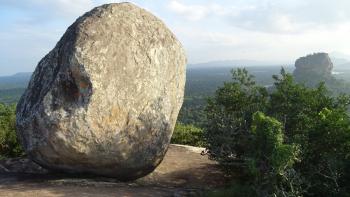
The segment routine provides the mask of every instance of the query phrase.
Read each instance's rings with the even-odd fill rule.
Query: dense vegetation
[[[20,145],[19,144],[16,133],[15,124],[15,105],[8,105],[0,104],[0,158],[5,157],[14,157],[22,155],[22,149]]]
[[[23,88],[15,88],[11,89],[0,89],[0,103],[11,104],[17,103],[20,98],[20,97],[23,93],[25,89]]]
[[[189,68],[187,72],[185,94],[185,99],[178,118],[178,122],[185,124],[191,124],[203,128],[206,122],[205,118],[206,118],[204,110],[207,102],[207,98],[213,95],[218,87],[222,86],[224,82],[231,79],[230,71],[233,67],[212,67],[210,68]],[[254,66],[246,68],[248,71],[256,76],[256,80],[258,84],[265,86],[272,85],[273,81],[271,77],[272,74],[278,74],[281,67],[279,66],[262,66],[252,67]],[[287,67],[286,70],[292,73],[293,67]]]
[[[238,69],[232,73],[233,80],[217,90],[214,97],[209,100],[206,110],[207,116],[207,122],[205,132],[205,136],[211,158],[218,161],[224,168],[228,174],[233,176],[239,172],[242,178],[236,184],[235,189],[230,192],[244,192],[248,190],[251,196],[347,196],[350,191],[350,154],[350,119],[347,112],[350,101],[349,96],[341,95],[333,98],[322,83],[316,88],[309,88],[294,82],[292,76],[282,69],[281,75],[273,77],[275,81],[273,90],[268,91],[265,87],[257,85],[251,75],[245,70]]]
[[[202,129],[194,126],[195,125],[188,125],[180,123],[176,124],[172,137],[171,142],[171,143],[178,144],[182,144],[200,147],[202,147],[205,145],[204,138],[203,134],[204,134]]]
[[[20,97],[24,91],[29,81],[31,74],[32,73],[17,73],[17,74],[10,76],[0,76],[0,103],[11,104],[17,103]]]

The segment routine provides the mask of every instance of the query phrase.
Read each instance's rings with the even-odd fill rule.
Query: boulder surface
[[[33,74],[28,87],[18,103],[17,110],[17,132],[25,151],[32,160],[47,169],[72,173],[87,173],[113,177],[123,180],[137,179],[153,171],[162,160],[167,150],[177,117],[183,101],[185,78],[186,57],[181,44],[163,22],[145,10],[129,3],[105,4],[88,12],[76,20],[68,29],[52,51],[47,54],[39,63]]]

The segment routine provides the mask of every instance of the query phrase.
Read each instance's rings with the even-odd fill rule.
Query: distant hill
[[[213,61],[195,64],[189,64],[187,68],[191,69],[192,68],[209,68],[214,67],[212,68],[219,67],[242,67],[261,66],[288,66],[293,64],[287,63],[281,63],[268,61],[264,61],[246,60],[223,60],[221,61]]]
[[[348,63],[338,64],[340,65],[335,65],[335,69],[346,70],[350,70],[350,62],[346,62]]]
[[[23,72],[21,73],[17,73],[13,75],[9,76],[0,76],[0,103],[7,103],[5,104],[17,103],[20,97],[23,93],[30,79],[32,73],[28,72]]]
[[[6,90],[18,88],[25,88],[27,85],[30,79],[32,73],[28,72],[24,72],[22,73],[17,73],[13,75],[9,76],[0,76],[0,90]]]
[[[25,90],[25,88],[15,88],[11,89],[1,89],[0,92],[0,103],[10,104],[15,103],[17,103],[21,96]]]
[[[332,53],[329,54],[329,55],[333,63],[335,69],[338,70],[350,70],[350,56],[345,54],[334,52]]]
[[[346,59],[342,58],[330,57],[332,61],[335,66],[345,64],[350,62]]]
[[[350,60],[350,55],[348,54],[347,54],[340,52],[331,52],[330,54],[329,52],[329,56],[332,58],[334,58],[341,59]]]

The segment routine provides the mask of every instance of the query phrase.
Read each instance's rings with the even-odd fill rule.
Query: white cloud
[[[319,28],[322,26],[332,26],[349,21],[350,19],[350,12],[347,11],[350,9],[350,0],[344,0],[331,1],[327,0],[244,0],[227,1],[211,3],[211,1],[204,1],[200,3],[194,4],[179,0],[174,0],[169,2],[169,9],[181,16],[183,16],[192,21],[203,21],[214,18],[218,20],[226,21],[231,26],[246,29],[253,31],[259,31],[273,33],[299,33],[311,28]]]
[[[350,41],[350,21],[349,23],[338,25],[331,29],[326,28],[310,29],[302,33],[294,34],[273,34],[265,32],[248,30],[246,29],[234,28],[227,32],[214,29],[210,31],[204,31],[200,28],[178,26],[174,28],[180,39],[184,44],[189,56],[189,62],[194,63],[226,59],[249,59],[276,62],[293,63],[298,57],[315,52],[324,52],[341,51],[350,55],[350,48],[348,44]]]
[[[50,20],[54,18],[62,17],[68,19],[76,17],[87,11],[92,8],[94,4],[92,0],[27,0],[24,2],[20,1],[6,0],[0,0],[0,6],[18,10],[25,13],[30,12],[31,20],[44,21]]]
[[[173,11],[189,19],[189,20],[196,21],[201,19],[207,16],[207,15],[210,11],[208,7],[199,5],[187,5],[183,4],[178,1],[171,1],[169,5],[169,8]]]
[[[186,18],[191,21],[198,21],[207,17],[216,16],[237,16],[243,11],[256,10],[255,6],[251,5],[245,6],[233,6],[231,5],[227,6],[216,3],[194,4],[186,4],[178,0],[171,0],[168,5],[168,8],[172,11],[180,15],[181,16]]]

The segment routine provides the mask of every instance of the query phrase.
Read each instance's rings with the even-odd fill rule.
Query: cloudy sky
[[[350,0],[222,0],[218,1],[210,0],[136,0],[131,2],[145,8],[162,19],[176,35],[183,44],[187,52],[189,63],[196,63],[217,60],[242,59],[271,61],[278,63],[291,63],[297,58],[313,52],[337,52],[350,54]],[[108,0],[23,0],[19,1],[9,0],[0,0],[0,75],[12,74],[18,72],[32,71],[40,59],[51,50],[69,25],[79,16],[94,7],[104,3],[119,2]]]

